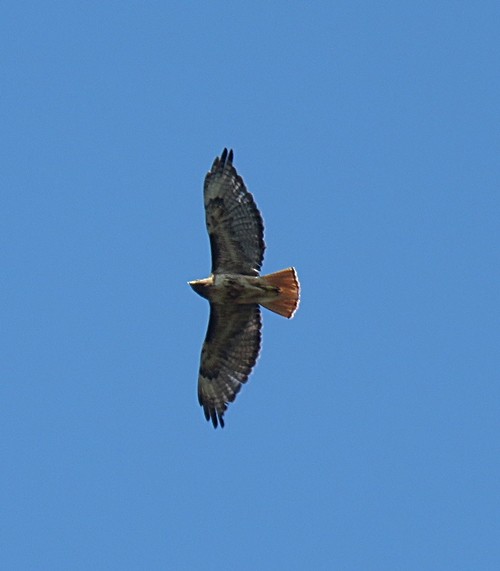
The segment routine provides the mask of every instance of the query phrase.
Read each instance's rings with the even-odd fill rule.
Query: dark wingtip
[[[199,393],[198,398],[199,403],[202,407],[205,418],[208,422],[212,422],[214,428],[220,427],[224,428],[225,423],[223,417],[225,411],[220,412],[216,408],[202,402],[202,399]]]
[[[222,414],[218,413],[216,409],[210,409],[208,416],[206,413],[207,419],[207,420],[211,420],[214,428],[217,429],[218,425],[220,428],[224,428],[223,412]]]
[[[212,174],[221,168],[223,169],[226,166],[231,166],[234,156],[232,148],[228,152],[228,148],[224,148],[222,152],[220,157],[216,157],[213,162],[211,172]]]
[[[232,164],[234,155],[232,148],[228,152],[228,148],[224,148],[220,158],[220,164],[223,166],[228,166]]]
[[[214,428],[217,429],[219,425],[223,429],[225,425],[223,417],[224,412],[220,413],[214,408],[211,409],[205,406],[203,407],[204,411],[205,417],[207,421],[212,422]]]
[[[211,420],[214,427],[215,428],[217,428],[218,425],[217,420],[217,415],[215,409],[211,409],[210,412]]]

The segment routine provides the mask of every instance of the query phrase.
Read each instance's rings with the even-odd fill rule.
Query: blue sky
[[[0,16],[1,131],[0,288],[2,349],[0,363],[0,567],[11,570],[257,570],[495,570],[500,568],[499,197],[500,5],[496,2],[83,2],[3,2]],[[263,351],[253,374],[226,415],[226,429],[215,431],[204,419],[195,395],[199,358],[209,307],[185,282],[208,275],[210,263],[202,200],[202,181],[215,156],[226,146],[235,149],[235,163],[262,211],[266,226],[266,273],[294,264],[302,281],[302,305],[292,322],[265,311]]]

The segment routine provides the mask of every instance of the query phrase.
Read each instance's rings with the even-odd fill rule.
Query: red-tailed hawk
[[[212,260],[211,274],[208,278],[189,282],[193,290],[210,301],[210,315],[208,328],[202,350],[198,384],[198,398],[207,420],[212,422],[214,427],[225,425],[223,417],[229,403],[233,401],[255,365],[261,345],[261,314],[259,305],[290,319],[298,308],[300,287],[294,267],[264,276],[259,276],[265,248],[263,220],[254,200],[233,165],[233,152],[225,149],[220,157],[216,158],[204,181],[204,201],[206,213],[206,223],[210,240]]]

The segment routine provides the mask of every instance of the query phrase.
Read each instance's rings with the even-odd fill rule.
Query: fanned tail
[[[278,289],[278,296],[269,301],[261,302],[261,305],[274,312],[287,318],[292,318],[299,305],[300,295],[300,286],[297,274],[294,268],[291,267],[286,269],[270,274],[261,277],[265,284]]]

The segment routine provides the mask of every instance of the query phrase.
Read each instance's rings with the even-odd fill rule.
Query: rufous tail
[[[278,289],[278,296],[268,301],[260,303],[266,308],[287,318],[292,318],[299,305],[300,295],[300,286],[297,274],[294,268],[292,267],[270,274],[261,277],[265,284]]]

